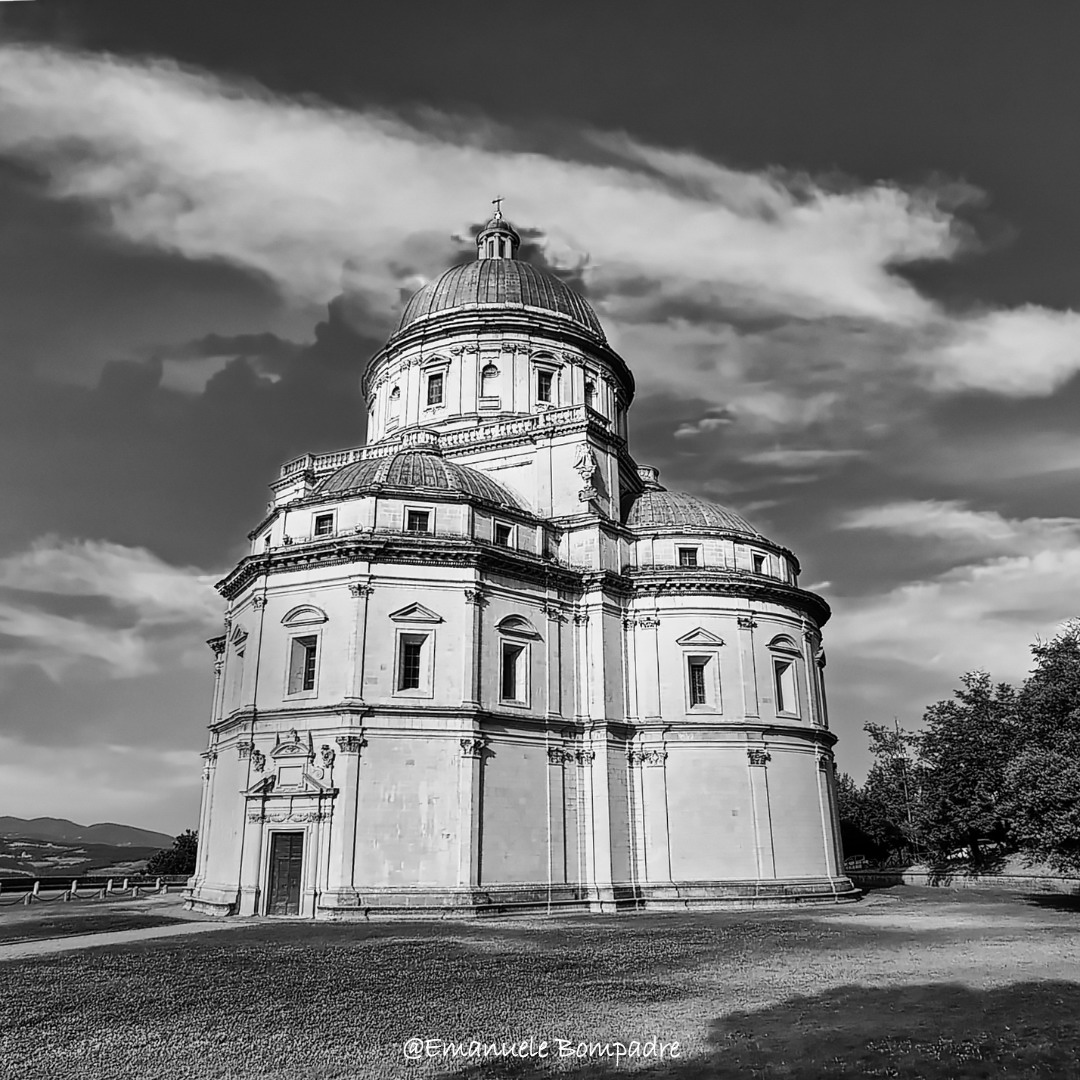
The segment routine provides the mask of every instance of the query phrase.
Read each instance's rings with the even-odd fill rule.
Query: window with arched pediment
[[[229,653],[226,660],[227,674],[224,707],[226,713],[238,708],[242,702],[242,697],[246,650],[248,639],[248,632],[238,624],[233,629],[229,639]]]
[[[796,717],[800,716],[800,707],[797,676],[800,653],[798,646],[794,639],[786,634],[778,634],[772,638],[768,644],[772,660],[776,712],[782,716]]]
[[[496,627],[499,633],[499,700],[501,704],[529,708],[531,700],[531,657],[532,643],[540,639],[540,635],[533,624],[523,615],[513,614],[502,619]]]

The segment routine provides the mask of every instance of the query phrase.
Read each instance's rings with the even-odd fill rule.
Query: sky
[[[280,464],[301,453],[359,445],[365,436],[360,377],[412,291],[455,261],[496,195],[541,262],[582,289],[638,380],[630,425],[633,456],[662,470],[662,483],[730,505],[802,559],[802,583],[824,595],[835,612],[825,631],[830,710],[840,768],[860,778],[868,767],[865,721],[918,727],[926,705],[948,696],[968,669],[1017,683],[1030,668],[1029,645],[1080,612],[1080,212],[1077,206],[1080,7],[1052,1],[1030,9],[999,0],[664,3],[358,5],[348,0],[271,4],[246,0],[27,0],[0,5],[0,737],[0,813],[120,821],[175,833],[195,824],[213,674],[205,638],[220,630],[223,605],[212,586],[242,554]]]

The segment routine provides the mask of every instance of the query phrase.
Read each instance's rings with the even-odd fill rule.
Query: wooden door
[[[267,915],[298,915],[300,911],[301,878],[303,855],[303,832],[274,832],[271,841]]]

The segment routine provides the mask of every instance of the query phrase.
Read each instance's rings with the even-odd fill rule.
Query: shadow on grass
[[[1023,897],[1024,902],[1029,905],[1045,909],[1066,912],[1080,912],[1080,895],[1074,894],[1046,893],[1030,894]]]
[[[805,1080],[886,1077],[904,1080],[995,1080],[1007,1077],[1074,1077],[1080,1055],[1080,985],[1068,981],[1019,983],[983,991],[948,982],[881,989],[845,985],[820,995],[792,998],[773,1008],[730,1013],[712,1022],[705,1048],[678,1060],[652,1064],[632,1076],[670,1080],[712,1080],[741,1077]],[[566,1058],[559,1069],[554,1062],[487,1062],[464,1070],[466,1075],[504,1080],[532,1080],[552,1076],[582,1078],[626,1073],[626,1061],[616,1068],[613,1060]],[[640,1031],[625,1038],[642,1038]]]

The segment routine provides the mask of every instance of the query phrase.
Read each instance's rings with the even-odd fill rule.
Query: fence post
[[[39,895],[40,887],[40,881],[35,879],[32,890],[32,894],[35,898]]]
[[[78,894],[78,883],[77,879],[73,879],[70,886],[69,899],[74,899]]]
[[[105,894],[108,895],[113,891],[114,887],[114,879],[109,878],[105,887]]]
[[[123,880],[122,891],[125,892],[129,890],[129,878],[125,877]]]
[[[155,887],[157,892],[160,893],[163,891],[163,885],[162,878],[159,876],[156,880],[156,885]]]

